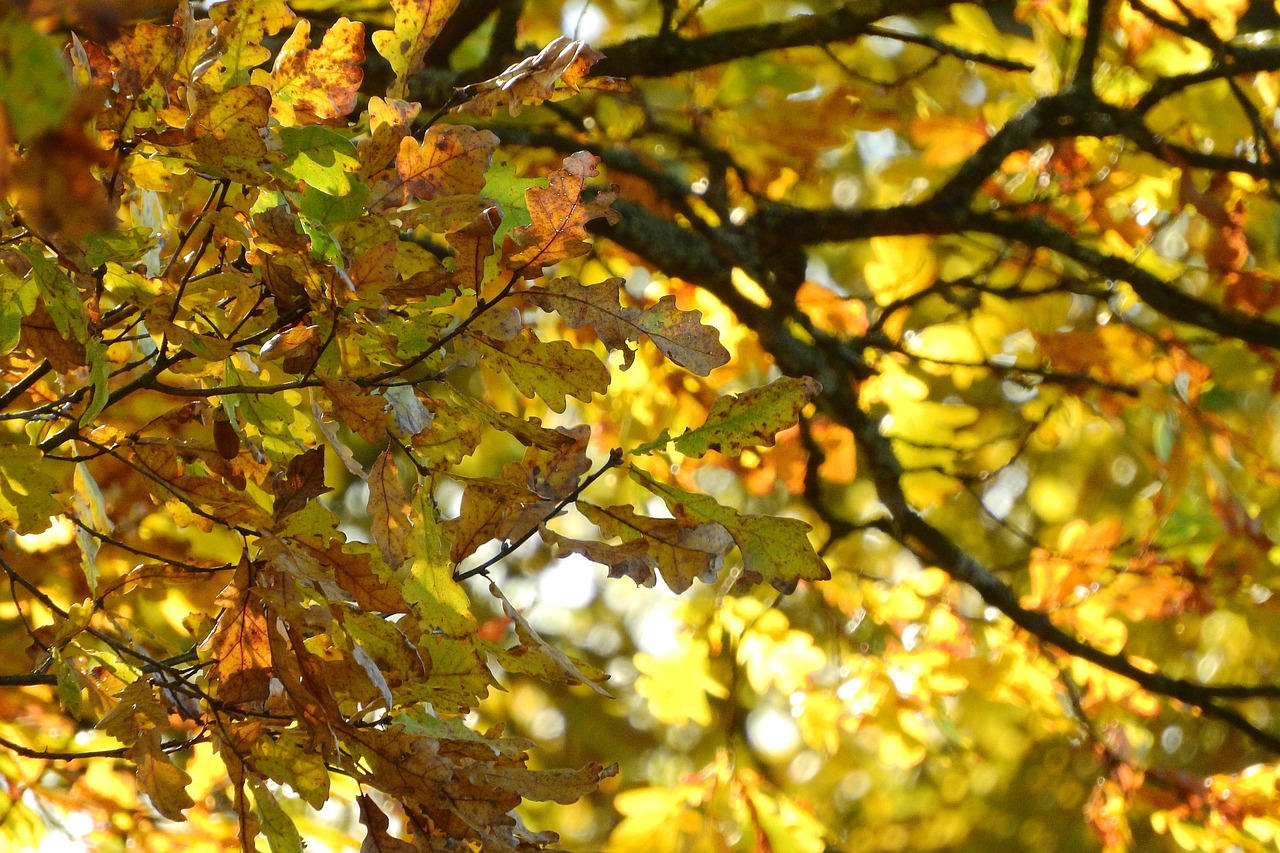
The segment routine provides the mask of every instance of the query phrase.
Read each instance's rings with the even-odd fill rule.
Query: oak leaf
[[[695,310],[685,311],[678,309],[674,296],[668,295],[661,298],[657,304],[643,313],[639,321],[640,328],[668,359],[699,375],[706,375],[729,361],[729,352],[719,341],[718,333],[712,328],[701,324],[701,313]]]
[[[593,678],[584,673],[581,667],[564,653],[544,640],[520,612],[510,602],[495,584],[489,583],[490,593],[500,600],[505,615],[512,620],[522,652],[537,659],[543,665],[538,668],[538,675],[549,683],[562,685],[585,684],[598,694],[607,698],[614,698],[598,682],[607,679],[607,675],[600,674]],[[572,799],[577,799],[589,791],[583,791]]]
[[[324,448],[315,447],[291,459],[285,472],[273,482],[272,489],[275,499],[274,515],[277,521],[302,508],[313,498],[331,490],[325,483]]]
[[[284,0],[231,0],[210,7],[210,19],[217,25],[219,38],[224,48],[223,52],[200,79],[203,84],[222,89],[248,83],[251,71],[271,58],[271,50],[262,43],[266,37],[275,35],[297,18]]]
[[[741,554],[743,578],[749,582],[756,583],[766,580],[779,591],[786,593],[792,592],[800,580],[813,581],[830,579],[830,572],[825,563],[816,553],[808,537],[811,527],[805,522],[792,518],[742,514],[719,503],[709,496],[691,493],[672,485],[658,482],[634,467],[630,470],[632,479],[654,494],[662,498],[674,514],[688,516],[698,520],[720,524],[733,539]]]
[[[252,764],[255,769],[277,783],[290,785],[312,808],[320,809],[329,798],[330,778],[322,756],[317,753],[301,731],[281,731],[273,737],[262,737],[254,742],[252,748]]]
[[[506,106],[512,116],[518,115],[525,104],[533,104],[577,94],[589,69],[604,56],[583,42],[562,36],[549,43],[538,54],[524,59],[492,78],[466,87],[461,93],[467,98],[457,108],[488,117],[500,106]]]
[[[254,597],[254,568],[247,558],[242,560],[230,583],[219,595],[217,602],[224,608],[214,630],[201,645],[214,663],[210,678],[217,683],[216,697],[228,707],[261,701],[268,698],[272,667],[268,625],[263,604]]]
[[[730,353],[720,344],[717,330],[700,324],[701,312],[678,310],[673,296],[664,296],[655,306],[645,309],[620,305],[621,278],[612,278],[595,285],[583,285],[571,277],[552,279],[545,285],[531,287],[526,293],[527,298],[544,310],[557,312],[572,329],[590,325],[607,349],[623,351],[623,370],[629,368],[634,361],[634,352],[628,344],[646,334],[665,356],[677,364],[703,376],[728,361]]]
[[[599,217],[613,224],[620,216],[610,206],[615,196],[610,192],[600,192],[588,199],[586,181],[597,174],[596,167],[600,159],[586,152],[576,152],[563,161],[563,168],[549,174],[547,187],[534,187],[526,191],[526,201],[531,220],[529,225],[515,229],[504,241],[502,249],[502,267],[525,278],[539,278],[544,268],[566,259],[584,254],[588,249],[586,223]]]
[[[272,93],[271,116],[286,126],[344,117],[354,109],[363,73],[361,66],[364,60],[364,24],[341,18],[326,31],[319,48],[309,49],[310,21],[301,19],[280,50],[270,73],[255,69],[251,78],[254,85],[262,86]]]
[[[388,98],[403,98],[408,94],[408,79],[422,70],[424,55],[436,38],[444,24],[458,7],[458,0],[391,0],[391,6],[394,11],[394,30],[377,31],[371,37],[377,51],[388,61],[395,73],[395,78],[388,89]]]
[[[503,341],[476,333],[468,336],[481,347],[483,361],[495,370],[507,376],[522,395],[543,400],[553,411],[563,413],[566,409],[566,397],[571,396],[589,402],[594,394],[603,394],[608,388],[610,377],[607,369],[593,353],[578,349],[563,341],[540,342],[529,329],[511,340]]]
[[[410,546],[407,540],[411,531],[409,516],[409,500],[401,485],[394,457],[389,449],[380,454],[370,470],[368,479],[369,489],[367,507],[370,518],[370,531],[388,565],[394,568],[401,566],[408,556]]]
[[[402,138],[396,159],[396,168],[408,199],[434,199],[442,196],[480,193],[485,183],[484,174],[498,145],[498,139],[490,130],[478,130],[464,126],[434,126],[426,132],[421,143],[408,136]]]
[[[186,772],[178,768],[162,749],[158,731],[150,730],[141,736],[135,744],[127,750],[126,755],[136,765],[138,789],[147,795],[156,811],[169,820],[182,821],[186,819],[182,811],[196,805],[186,790],[193,780]]]
[[[686,456],[701,457],[711,450],[735,457],[751,447],[773,446],[778,432],[795,424],[800,411],[821,391],[821,386],[811,378],[781,377],[768,385],[738,394],[719,397],[713,404],[701,426],[688,430],[673,439],[665,429],[659,438],[634,449],[633,454],[642,455],[662,449],[673,442],[676,449]]]
[[[716,522],[700,522],[687,519],[661,519],[640,515],[628,506],[600,507],[579,501],[578,509],[608,537],[622,539],[622,544],[617,546],[600,543],[580,542],[556,536],[549,540],[562,549],[575,552],[608,566],[610,577],[629,577],[639,585],[649,587],[656,583],[655,569],[673,592],[680,593],[689,588],[695,579],[709,584],[715,580],[733,541],[726,530]]]
[[[48,528],[53,518],[62,511],[62,506],[56,495],[59,490],[58,481],[53,475],[50,463],[37,448],[25,445],[0,444],[0,521],[7,523],[19,534],[38,533]]]

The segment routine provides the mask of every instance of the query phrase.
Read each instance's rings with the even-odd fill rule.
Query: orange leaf
[[[589,199],[584,198],[587,179],[596,175],[599,158],[586,152],[578,152],[563,160],[564,169],[550,173],[548,187],[527,189],[525,196],[532,224],[516,229],[504,242],[502,253],[503,267],[525,278],[538,278],[544,268],[563,260],[581,255],[587,251],[585,223],[597,218],[604,218],[612,224],[620,217],[610,206],[615,196],[610,192],[602,192]]]

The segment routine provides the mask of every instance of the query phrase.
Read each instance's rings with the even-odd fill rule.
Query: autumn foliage
[[[18,3],[0,16],[0,762],[0,845],[19,850],[73,841],[93,850],[545,850],[973,850],[1271,849],[1280,837],[1280,572],[1280,250],[1276,178],[1280,64],[1269,4],[1201,0],[819,3],[804,14],[783,3],[524,4],[449,0],[232,0],[216,4]]]

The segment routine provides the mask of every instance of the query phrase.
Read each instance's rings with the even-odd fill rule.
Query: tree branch
[[[855,4],[845,4],[823,14],[802,16],[774,23],[727,29],[701,36],[682,38],[669,34],[641,37],[600,49],[606,55],[591,71],[596,75],[636,78],[653,76],[668,77],[683,72],[704,68],[779,49],[822,45],[851,39],[867,34],[868,27],[879,20],[892,15],[910,15],[951,6],[951,0],[868,0]]]

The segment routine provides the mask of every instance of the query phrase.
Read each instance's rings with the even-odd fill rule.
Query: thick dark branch
[[[805,245],[865,239],[876,236],[923,234],[938,235],[971,232],[984,233],[1035,248],[1045,248],[1085,266],[1105,278],[1127,282],[1150,308],[1170,319],[1254,344],[1280,350],[1280,325],[1264,319],[1247,316],[1195,298],[1134,263],[1091,247],[1040,218],[1014,218],[995,212],[978,212],[929,201],[920,204],[862,210],[775,208],[768,212],[772,225]]]
[[[823,14],[802,16],[775,23],[726,29],[706,35],[688,38],[665,35],[643,37],[601,48],[606,57],[593,68],[593,74],[634,78],[653,76],[664,77],[785,48],[824,45],[852,39],[866,34],[871,24],[891,15],[911,15],[952,5],[952,0],[869,0],[853,4],[846,4]]]
[[[1105,652],[1057,628],[1048,615],[1024,608],[1012,588],[909,506],[901,484],[903,470],[889,442],[879,431],[878,423],[859,406],[851,345],[809,329],[810,340],[800,340],[786,322],[800,316],[783,304],[764,311],[740,296],[732,286],[730,271],[700,237],[639,208],[627,204],[623,221],[607,230],[609,236],[661,268],[703,286],[725,302],[759,337],[785,374],[814,376],[824,386],[817,403],[823,412],[852,431],[866,459],[866,467],[889,514],[883,525],[898,542],[977,591],[987,603],[1044,643],[1128,679],[1148,691],[1194,706],[1205,716],[1222,721],[1271,750],[1280,752],[1280,736],[1261,729],[1235,710],[1218,704],[1221,700],[1257,697],[1280,698],[1280,687],[1270,685],[1213,687],[1173,678],[1139,668],[1125,656]],[[928,206],[906,206],[892,209],[842,212],[847,224],[856,221],[860,230],[844,232],[843,239],[854,239],[878,233],[941,233],[955,227],[955,217],[940,214]],[[1008,231],[996,217],[961,216],[973,229],[993,233]],[[1126,265],[1126,274],[1136,269],[1126,263],[1078,246],[1091,263],[1110,268],[1110,259]],[[1057,237],[1032,229],[1033,245],[1057,243]],[[792,221],[795,238],[815,242],[798,221]],[[1000,233],[1025,242],[1028,234]],[[1206,322],[1220,323],[1224,318],[1215,313]],[[1181,294],[1195,306],[1213,309]],[[1161,290],[1171,290],[1163,281],[1154,280]],[[823,236],[833,237],[831,220]]]
[[[1088,0],[1086,23],[1084,36],[1081,45],[1081,51],[1074,72],[1071,89],[1081,92],[1092,92],[1094,68],[1097,62],[1104,26],[1104,14],[1107,0]]]
[[[0,675],[0,687],[17,686],[56,685],[58,680],[55,675],[47,673],[21,673]]]
[[[998,236],[1030,246],[1045,248],[1076,261],[1108,278],[1127,282],[1147,306],[1172,320],[1199,327],[1226,337],[1275,349],[1280,348],[1280,325],[1266,320],[1233,312],[1228,309],[1199,300],[1129,261],[1092,248],[1041,219],[1010,219],[987,213],[975,213],[966,218],[964,229]]]

